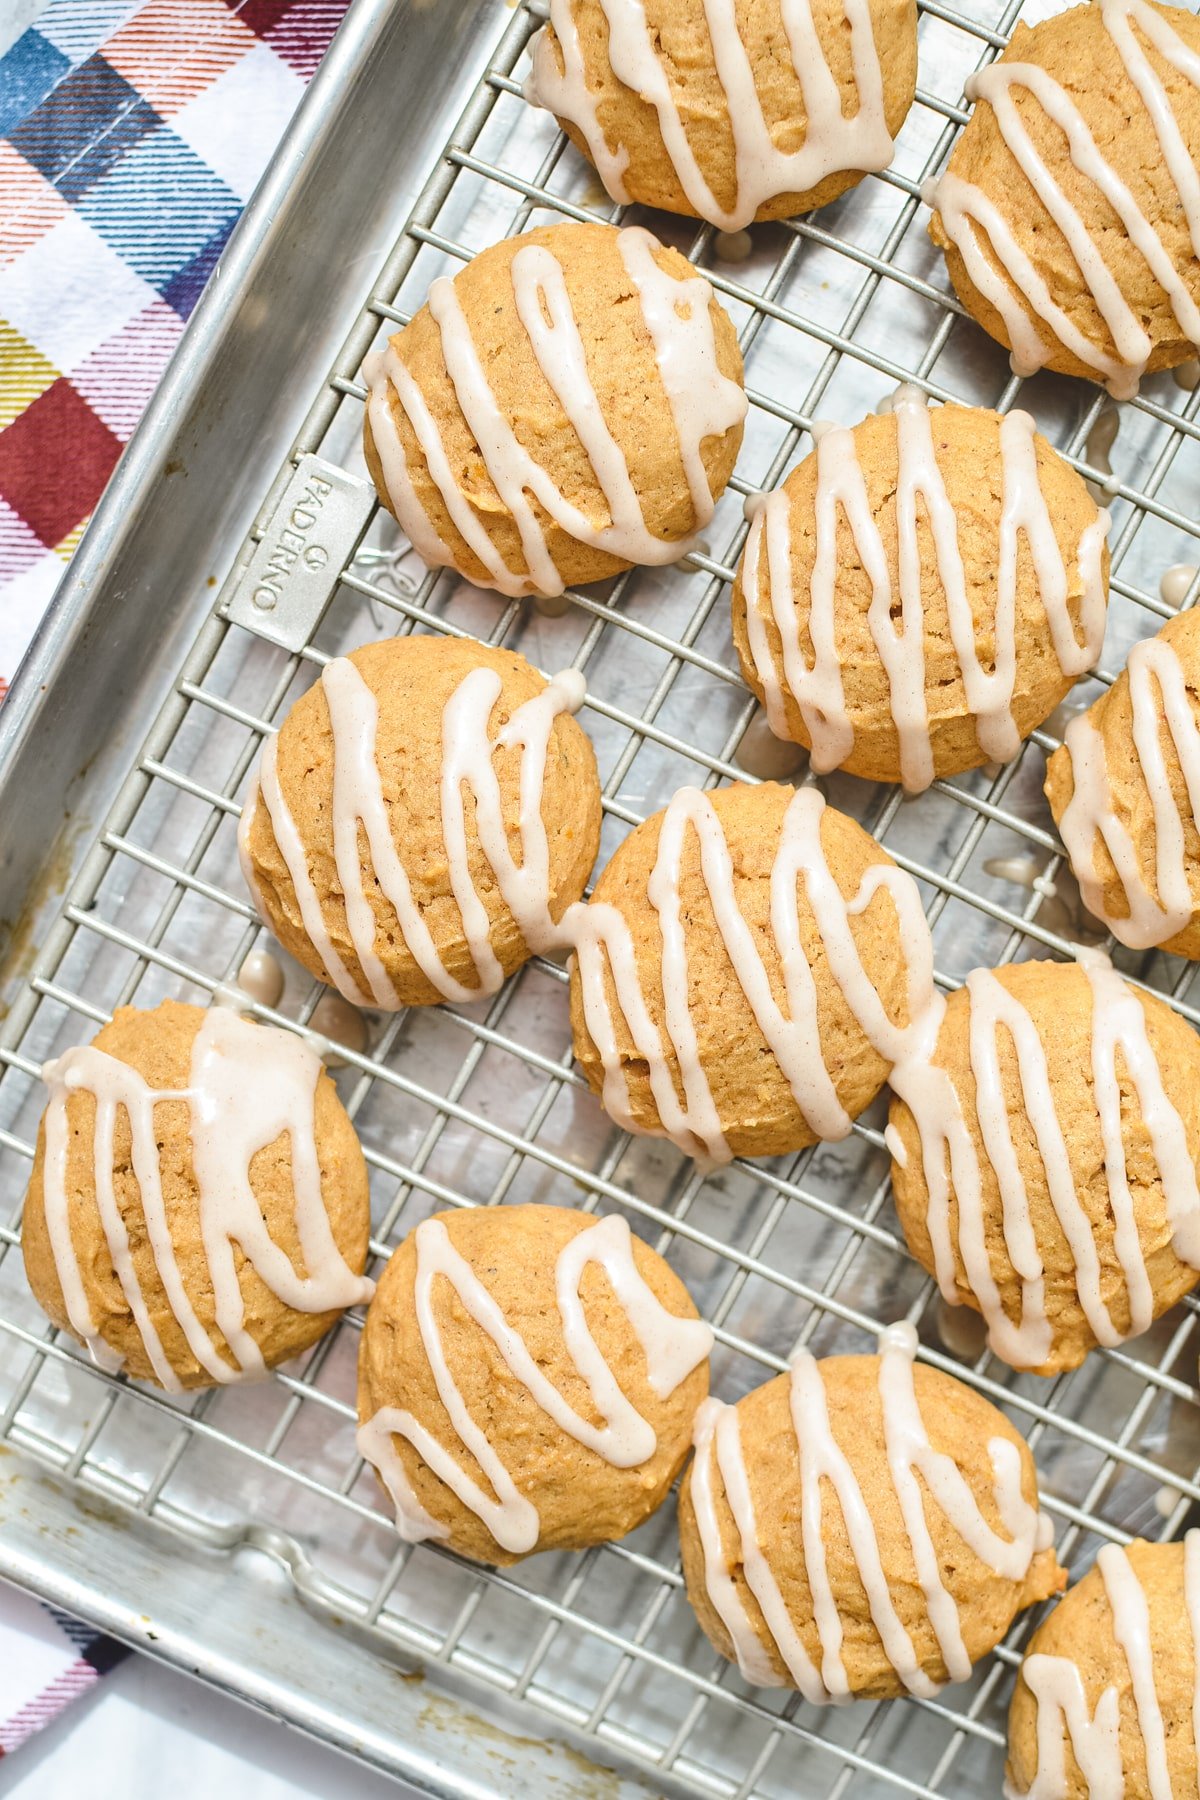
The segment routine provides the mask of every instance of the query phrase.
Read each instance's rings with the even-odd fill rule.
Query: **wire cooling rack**
[[[331,654],[392,631],[467,633],[517,647],[543,668],[582,667],[606,798],[603,854],[682,783],[746,779],[738,748],[755,706],[734,671],[726,592],[744,535],[743,497],[782,478],[817,415],[852,422],[907,380],[937,398],[1024,407],[1112,505],[1113,598],[1102,683],[1170,610],[1157,593],[1163,570],[1194,559],[1199,397],[1163,376],[1120,410],[1111,477],[1101,451],[1112,404],[1093,386],[1043,376],[1024,384],[949,296],[918,194],[963,123],[963,80],[1003,46],[1018,9],[921,1],[921,88],[892,169],[814,217],[724,238],[657,214],[645,220],[707,272],[741,332],[751,407],[739,469],[699,549],[673,570],[637,571],[553,607],[507,602],[418,567],[379,514],[312,639],[294,656],[227,620],[224,596],[200,634],[6,1021],[0,1057],[0,1437],[91,1491],[205,1544],[234,1544],[250,1518],[289,1551],[306,1599],[366,1632],[382,1653],[416,1654],[458,1686],[523,1702],[534,1727],[586,1739],[596,1759],[649,1771],[656,1791],[722,1796],[995,1795],[1002,1765],[1004,1712],[1027,1621],[962,1685],[934,1699],[818,1712],[786,1694],[751,1690],[699,1635],[682,1592],[671,1504],[624,1543],[485,1573],[430,1547],[401,1547],[353,1446],[354,1365],[361,1319],[351,1314],[304,1361],[263,1384],[174,1400],[104,1375],[49,1329],[27,1293],[17,1244],[45,1056],[88,1036],[118,1004],[211,998],[264,938],[237,875],[234,828],[257,747]],[[877,1105],[845,1143],[705,1177],[664,1143],[627,1139],[608,1124],[571,1062],[563,968],[536,958],[489,1003],[369,1018],[365,1043],[339,1042],[339,1082],[371,1167],[376,1265],[422,1216],[452,1205],[548,1200],[620,1210],[679,1270],[717,1331],[714,1388],[730,1399],[784,1366],[791,1348],[867,1349],[880,1322],[914,1319],[927,1357],[1006,1407],[1035,1448],[1063,1560],[1085,1566],[1103,1540],[1177,1535],[1200,1491],[1196,1310],[1185,1302],[1139,1341],[1052,1382],[1013,1375],[982,1349],[970,1315],[949,1315],[906,1252],[892,1215]],[[617,218],[590,171],[519,91],[538,8],[522,4],[307,419],[293,453],[316,452],[361,478],[362,354],[418,308],[431,279],[497,238],[555,218]],[[1039,790],[1052,730],[1036,732],[1015,763],[939,784],[918,800],[841,776],[824,784],[921,882],[945,987],[978,964],[1062,953],[1087,930]],[[1190,964],[1117,952],[1117,963],[1199,1023]],[[275,1021],[307,1026],[322,993],[291,963]],[[266,518],[292,464],[262,496]],[[1067,705],[1084,705],[1097,686],[1083,682]]]

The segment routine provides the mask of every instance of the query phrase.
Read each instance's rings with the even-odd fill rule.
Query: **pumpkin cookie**
[[[945,251],[951,280],[962,302],[989,334],[1011,350],[1014,372],[1025,376],[1041,368],[1102,380],[1116,398],[1131,398],[1143,373],[1172,367],[1194,355],[1200,335],[1200,20],[1189,10],[1145,0],[1098,0],[1098,4],[1076,5],[1032,27],[1019,23],[1004,55],[970,79],[966,92],[977,104],[941,178],[930,188],[931,236]]]
[[[396,1508],[398,1529],[409,1542],[432,1538],[477,1561],[506,1565],[538,1549],[578,1549],[627,1534],[657,1509],[686,1456],[695,1412],[707,1393],[711,1336],[674,1271],[617,1216],[602,1218],[544,1204],[468,1209],[427,1219],[410,1234],[388,1264],[367,1317],[359,1361],[359,1451],[375,1466]]]
[[[622,203],[633,201],[704,219],[729,232],[757,220],[785,218],[825,204],[892,161],[894,141],[914,99],[917,57],[916,8],[912,0],[816,0],[799,8],[773,0],[743,0],[736,9],[689,0],[552,0],[548,25],[535,43],[526,98],[554,113],[576,146],[593,162],[611,198]]]
[[[248,1022],[228,1007],[199,1008],[166,1000],[151,1012],[122,1007],[89,1045],[68,1050],[42,1071],[52,1095],[41,1123],[23,1221],[22,1244],[29,1286],[53,1322],[86,1344],[96,1362],[176,1392],[258,1376],[316,1343],[346,1306],[369,1298],[374,1285],[363,1277],[370,1217],[366,1166],[352,1125],[314,1050],[294,1034]]]
[[[855,822],[826,806],[818,791],[770,784],[678,792],[667,809],[644,822],[621,845],[572,923],[577,957],[570,987],[575,1054],[609,1114],[627,1130],[668,1137],[687,1153],[709,1160],[779,1154],[849,1132],[851,1121],[872,1101],[932,997],[932,951],[917,887]]]
[[[592,745],[571,715],[584,701],[583,677],[569,670],[548,682],[519,655],[470,640],[410,635],[362,647],[327,664],[319,682],[296,702],[277,735],[266,741],[238,830],[243,871],[264,922],[303,965],[354,1003],[384,1008],[486,997],[534,953],[562,947],[562,915],[581,895],[599,845],[600,793]]]
[[[892,1071],[893,1100],[888,1131],[896,1206],[911,1252],[938,1281],[945,1299],[969,1304],[985,1316],[992,1350],[1013,1366],[1049,1375],[1077,1366],[1095,1344],[1114,1345],[1139,1334],[1195,1285],[1200,1264],[1200,1038],[1163,1000],[1132,988],[1098,955],[1078,964],[1032,962],[973,972],[948,1001],[929,1054],[913,1056]]]
[[[854,428],[822,427],[814,450],[762,504],[749,535],[733,593],[733,634],[744,676],[764,704],[774,733],[810,747],[816,771],[836,769],[921,790],[937,777],[1012,757],[1098,656],[1104,633],[1107,593],[1106,514],[1097,509],[1080,478],[1036,431],[1031,416],[950,405],[928,408],[918,391],[902,389],[890,412],[869,416]]]
[[[1058,1591],[1064,1581],[1039,1512],[1035,1468],[1027,1445],[1001,1413],[964,1384],[913,1359],[917,1340],[910,1325],[886,1330],[876,1356],[795,1357],[791,1368],[729,1407],[709,1400],[698,1419],[696,1455],[679,1498],[681,1544],[688,1594],[709,1640],[755,1685],[796,1686],[811,1703],[912,1694],[929,1697],[945,1682],[966,1680],[974,1663],[998,1643],[1019,1611]]]
[[[1200,1786],[1195,1706],[1200,1649],[1200,1532],[1192,1530],[1181,1544],[1135,1541],[1126,1548],[1108,1544],[1091,1570],[1072,1588],[1032,1637],[1022,1663],[1010,1711],[1006,1794],[1015,1800],[1037,1795],[1049,1800],[1100,1800],[1106,1796],[1192,1796]]]
[[[1188,611],[1167,622],[1156,637],[1135,644],[1119,679],[1088,710],[1068,723],[1064,744],[1048,760],[1045,790],[1086,905],[1122,943],[1140,949],[1156,946],[1200,960],[1200,612]]]
[[[380,495],[427,564],[453,567],[475,583],[511,595],[558,595],[566,585],[598,581],[634,564],[676,563],[711,516],[740,448],[746,405],[735,330],[701,274],[641,228],[566,223],[525,233],[484,250],[453,279],[439,277],[415,318],[366,364],[365,453]]]

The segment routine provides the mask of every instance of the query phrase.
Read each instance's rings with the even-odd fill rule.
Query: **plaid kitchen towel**
[[[71,1701],[89,1689],[99,1677],[128,1654],[128,1650],[56,1610],[45,1607],[15,1588],[0,1588],[0,1757],[8,1754],[45,1725],[49,1724]]]
[[[4,693],[125,442],[128,440],[241,211],[343,14],[347,0],[53,0],[0,60],[0,698]]]

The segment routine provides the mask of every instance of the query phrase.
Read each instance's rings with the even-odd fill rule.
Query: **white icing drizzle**
[[[215,1382],[227,1383],[266,1372],[261,1352],[247,1329],[234,1243],[281,1303],[306,1314],[330,1311],[370,1299],[375,1284],[349,1270],[334,1241],[322,1193],[313,1113],[321,1062],[299,1037],[270,1027],[251,1025],[229,1008],[209,1008],[193,1044],[188,1088],[153,1090],[132,1067],[93,1046],[73,1047],[41,1071],[51,1093],[45,1116],[44,1206],[48,1236],[71,1328],[105,1366],[114,1366],[88,1302],[70,1226],[68,1096],[86,1090],[96,1101],[92,1155],[97,1209],[112,1264],[159,1384],[172,1392],[181,1388],[143,1295],[114,1183],[114,1139],[119,1111],[128,1117],[145,1233],[166,1298],[195,1359]],[[233,1360],[223,1354],[196,1312],[179,1268],[162,1181],[155,1127],[156,1104],[183,1101],[190,1107],[192,1159],[207,1272],[213,1289],[215,1322]],[[250,1183],[250,1166],[255,1154],[286,1133],[289,1138],[296,1228],[307,1275],[301,1277],[271,1236]]]
[[[645,1130],[635,1121],[605,982],[606,968],[638,1057],[644,1059],[662,1133],[687,1152],[718,1163],[730,1155],[698,1046],[689,1000],[688,959],[679,885],[688,830],[698,837],[703,878],[722,941],[763,1036],[809,1126],[822,1138],[844,1137],[851,1126],[821,1051],[815,982],[802,944],[796,887],[801,878],[823,942],[827,966],[869,1042],[890,1064],[899,1060],[932,996],[932,948],[917,888],[909,876],[889,863],[872,866],[852,899],[844,898],[827,864],[819,834],[825,800],[815,788],[800,789],[789,803],[771,876],[771,929],[783,971],[786,1012],[776,999],[754,935],[739,909],[729,848],[710,795],[689,786],[678,791],[663,815],[655,864],[646,890],[661,927],[664,1028],[677,1063],[682,1101],[676,1091],[669,1055],[642,988],[631,930],[618,907],[594,901],[576,911],[572,927],[587,1027],[604,1068],[603,1103],[610,1116],[628,1130]],[[850,924],[881,889],[891,895],[899,917],[899,938],[907,954],[909,1026],[891,1021],[863,966]]]
[[[442,495],[456,527],[489,571],[495,566],[495,550],[456,481],[435,422],[417,383],[400,357],[392,341],[364,360],[363,375],[367,385],[366,410],[375,449],[380,461],[384,489],[395,516],[418,554],[432,567],[453,566],[453,556],[418,499],[409,471],[406,453],[391,409],[391,392],[397,395],[427,462],[431,478]]]
[[[718,1471],[737,1534],[743,1575],[759,1606],[770,1644],[786,1667],[791,1683],[813,1704],[837,1703],[852,1697],[842,1657],[843,1628],[835,1592],[828,1573],[823,1525],[826,1484],[836,1497],[854,1558],[885,1653],[907,1691],[925,1698],[937,1692],[896,1609],[871,1512],[850,1462],[834,1437],[820,1365],[805,1349],[792,1359],[790,1407],[800,1463],[802,1552],[821,1657],[818,1669],[795,1626],[761,1545],[735,1408],[713,1400],[698,1414],[691,1491],[709,1598],[729,1633],[743,1677],[757,1685],[782,1685],[733,1582],[721,1542],[712,1473]],[[958,1609],[945,1584],[927,1517],[926,1495],[971,1552],[1005,1580],[1024,1581],[1039,1545],[1039,1515],[1021,1493],[1021,1455],[1010,1441],[997,1437],[989,1443],[994,1495],[1005,1537],[988,1525],[975,1495],[954,1460],[931,1446],[914,1387],[915,1330],[901,1323],[880,1334],[878,1376],[887,1462],[931,1626],[950,1680],[966,1680],[971,1666],[962,1636]]]
[[[1154,820],[1154,864],[1148,869],[1129,831],[1116,812],[1112,777],[1103,738],[1090,710],[1070,720],[1063,739],[1072,770],[1073,793],[1058,825],[1086,906],[1123,943],[1139,950],[1165,942],[1189,925],[1196,906],[1191,894],[1184,816],[1170,782],[1162,742],[1162,727],[1166,725],[1182,772],[1192,825],[1200,830],[1200,732],[1189,694],[1187,673],[1173,644],[1161,636],[1135,644],[1129,655],[1127,671],[1133,743]],[[1127,902],[1127,915],[1117,917],[1109,910],[1094,859],[1097,836],[1107,848]]]
[[[574,16],[574,0],[550,0],[549,21],[560,45],[563,67],[559,69],[545,28],[539,31],[530,45],[530,71],[523,85],[523,96],[529,105],[543,108],[576,125],[584,137],[590,158],[608,195],[619,204],[629,204],[632,199],[623,180],[630,160],[626,146],[612,150],[598,116],[597,98],[588,86],[582,48]]]
[[[1156,230],[1112,164],[1103,155],[1072,96],[1039,65],[1001,58],[969,80],[968,97],[990,103],[1004,143],[1059,229],[1112,340],[1115,356],[1083,331],[1060,306],[1018,240],[1006,212],[981,189],[949,170],[935,184],[930,198],[975,287],[998,311],[1010,340],[1014,372],[1028,376],[1045,365],[1053,352],[1041,327],[1106,384],[1116,399],[1132,398],[1152,353],[1152,341],[1106,262],[1100,245],[1033,143],[1012,92],[1023,88],[1066,136],[1071,163],[1103,196],[1167,297],[1184,337],[1200,344],[1200,310]],[[1193,251],[1200,257],[1200,180],[1167,93],[1140,44],[1138,33],[1193,86],[1200,87],[1200,60],[1162,15],[1143,0],[1100,0],[1101,18],[1147,114],[1189,230]],[[987,257],[980,233],[1003,271],[1002,275]]]
[[[1123,1278],[1130,1319],[1126,1329],[1118,1329],[1103,1298],[1103,1275],[1090,1219],[1077,1194],[1070,1156],[1058,1116],[1046,1051],[1029,1010],[988,970],[975,970],[966,981],[970,1010],[970,1059],[976,1087],[975,1118],[998,1189],[1006,1253],[1022,1284],[1020,1317],[1013,1319],[1005,1310],[991,1264],[982,1163],[957,1089],[946,1070],[933,1062],[941,1005],[927,1016],[918,1050],[892,1070],[891,1087],[910,1109],[918,1130],[928,1199],[926,1218],[940,1291],[949,1302],[961,1299],[955,1277],[955,1245],[969,1286],[987,1322],[989,1344],[1010,1366],[1037,1368],[1052,1354],[1053,1328],[1045,1303],[1043,1263],[1003,1089],[1000,1056],[1002,1038],[1010,1038],[1016,1054],[1023,1106],[1044,1170],[1048,1196],[1072,1255],[1080,1307],[1099,1344],[1114,1345],[1147,1329],[1153,1317],[1153,1298],[1129,1182],[1122,1136],[1118,1052],[1134,1089],[1161,1180],[1174,1250],[1193,1267],[1200,1267],[1200,1194],[1182,1120],[1167,1095],[1138,996],[1097,952],[1077,953],[1092,990],[1091,1078],[1103,1145],[1109,1201],[1114,1221],[1113,1253]],[[950,1195],[957,1205],[957,1232],[951,1230]]]
[[[272,921],[255,873],[249,846],[254,823],[260,803],[266,808],[277,844],[293,887],[305,932],[317,953],[328,979],[345,998],[358,1005],[369,1004],[371,999],[358,986],[335,949],[324,920],[323,910],[308,868],[307,850],[284,798],[277,772],[278,736],[273,735],[265,740],[238,827],[238,853],[242,873],[261,918],[269,927]]]
[[[999,426],[1002,481],[993,647],[989,668],[981,655],[958,538],[958,521],[935,454],[931,416],[923,396],[915,389],[898,393],[891,409],[897,420],[898,621],[887,552],[872,510],[853,429],[830,426],[816,441],[815,547],[806,624],[814,656],[810,665],[803,645],[791,564],[790,497],[785,487],[771,494],[751,525],[742,576],[749,647],[773,731],[790,737],[785,698],[792,697],[812,743],[812,766],[821,773],[841,766],[853,751],[854,731],[844,694],[837,634],[839,573],[838,524],[844,514],[873,591],[867,621],[889,684],[891,714],[899,739],[901,779],[910,792],[926,789],[935,776],[926,693],[922,564],[918,527],[921,501],[933,544],[937,579],[946,600],[950,631],[981,748],[991,760],[1010,761],[1021,741],[1011,710],[1017,665],[1016,612],[1019,543],[1027,546],[1057,660],[1065,676],[1077,676],[1093,665],[1103,642],[1106,602],[1102,555],[1109,516],[1101,511],[1081,535],[1076,559],[1082,589],[1079,638],[1069,607],[1070,580],[1038,476],[1034,420],[1021,410],[1004,415]],[[767,634],[768,617],[780,635],[781,653],[777,659]]]
[[[1068,1800],[1065,1734],[1069,1734],[1072,1752],[1085,1781],[1090,1800],[1126,1800],[1124,1769],[1119,1739],[1120,1697],[1116,1687],[1106,1688],[1090,1713],[1080,1671],[1071,1659],[1040,1653],[1025,1656],[1020,1672],[1036,1703],[1037,1773],[1032,1786],[1022,1791],[1005,1782],[1005,1800]]]
[[[1116,1685],[1106,1687],[1090,1714],[1080,1669],[1071,1658],[1036,1652],[1025,1658],[1020,1672],[1036,1703],[1037,1772],[1030,1788],[1019,1792],[1009,1784],[1005,1790],[1008,1800],[1067,1800],[1066,1749],[1068,1738],[1091,1800],[1123,1800],[1129,1790],[1120,1743],[1120,1693]],[[1147,1596],[1125,1549],[1110,1544],[1100,1551],[1097,1562],[1111,1614],[1113,1634],[1127,1665],[1133,1702],[1146,1760],[1146,1800],[1175,1800],[1168,1764],[1166,1731],[1156,1685]],[[1184,1538],[1183,1585],[1195,1664],[1193,1714],[1195,1743],[1200,1741],[1200,1635],[1200,1531],[1192,1530]]]
[[[359,1453],[377,1468],[394,1503],[400,1535],[409,1543],[447,1534],[419,1503],[392,1439],[405,1437],[431,1471],[482,1521],[502,1549],[519,1556],[535,1548],[541,1526],[536,1506],[519,1490],[483,1428],[471,1416],[450,1370],[434,1310],[434,1284],[440,1277],[451,1284],[462,1306],[494,1342],[508,1368],[560,1430],[618,1468],[635,1468],[655,1455],[656,1431],[626,1397],[588,1327],[580,1291],[584,1271],[593,1262],[601,1267],[645,1354],[648,1385],[664,1399],[710,1354],[712,1330],[700,1320],[680,1318],[664,1309],[637,1269],[629,1226],[617,1214],[597,1221],[573,1237],[560,1252],[555,1269],[556,1295],[566,1349],[605,1424],[597,1427],[579,1415],[562,1397],[463,1256],[455,1248],[441,1219],[428,1219],[416,1228],[415,1308],[423,1346],[442,1402],[463,1449],[473,1457],[493,1491],[489,1495],[463,1468],[456,1454],[402,1408],[382,1407],[357,1432]]]
[[[680,185],[694,214],[731,233],[753,221],[760,207],[782,195],[808,193],[835,172],[877,172],[890,165],[895,147],[887,125],[882,72],[867,0],[844,0],[844,17],[849,33],[857,106],[851,115],[844,111],[842,94],[816,30],[810,0],[780,0],[792,70],[800,86],[806,123],[803,143],[794,153],[781,150],[774,139],[780,127],[767,123],[756,87],[753,61],[739,27],[735,0],[703,0],[716,77],[725,93],[735,158],[735,199],[728,210],[718,202],[695,154],[642,0],[600,0],[608,31],[608,60],[615,76],[655,109],[664,146]],[[609,195],[621,203],[631,198],[624,179],[629,161],[627,146],[612,149],[599,115],[598,96],[588,86],[572,0],[551,0],[550,20],[561,50],[562,70],[552,44],[544,34],[535,44],[526,98],[578,126]]]
[[[1173,1790],[1167,1765],[1164,1725],[1154,1678],[1148,1601],[1124,1549],[1110,1543],[1100,1551],[1097,1560],[1111,1611],[1114,1635],[1128,1665],[1135,1706],[1147,1764],[1148,1800],[1173,1800]]]
[[[475,800],[475,826],[483,854],[495,874],[498,890],[532,952],[558,949],[566,940],[550,914],[549,848],[541,812],[545,768],[556,717],[583,705],[585,680],[576,670],[563,671],[517,709],[492,739],[488,723],[503,686],[498,671],[484,666],[469,671],[455,690],[442,714],[441,823],[452,892],[461,914],[478,984],[466,987],[445,969],[411,885],[393,834],[376,757],[378,702],[352,660],[338,657],[327,664],[321,677],[333,738],[332,823],[336,871],[344,898],[348,934],[367,986],[361,990],[332,943],[303,843],[283,797],[276,769],[277,737],[265,742],[257,783],[239,824],[239,848],[244,873],[263,919],[271,922],[251,867],[249,840],[257,804],[264,804],[295,891],[302,921],[329,980],[350,1002],[396,1010],[400,1001],[375,947],[376,919],[367,896],[359,833],[366,837],[368,865],[380,892],[395,912],[405,944],[428,980],[446,1000],[471,1001],[498,990],[504,974],[491,946],[488,914],[472,880],[462,789],[468,786]],[[504,822],[504,807],[492,757],[499,748],[520,749],[520,862],[513,859]]]
[[[608,523],[595,523],[565,497],[545,467],[522,445],[492,390],[452,280],[442,276],[430,286],[427,305],[438,330],[447,374],[500,501],[516,522],[526,569],[518,573],[506,563],[452,468],[439,429],[414,377],[392,345],[364,362],[368,415],[390,505],[418,552],[433,566],[453,565],[454,558],[416,496],[391,400],[398,399],[424,454],[430,475],[459,534],[485,569],[484,582],[509,596],[562,594],[565,584],[550,551],[538,508],[572,538],[629,563],[661,566],[678,561],[691,542],[661,539],[648,529],[625,456],[611,434],[592,382],[561,264],[547,245],[527,242],[514,255],[510,268],[516,307],[539,367],[590,461],[609,512]],[[640,302],[676,431],[697,532],[712,518],[715,503],[701,459],[701,445],[710,437],[721,437],[744,419],[747,403],[740,385],[720,372],[711,311],[712,289],[699,273],[680,277],[663,271],[655,260],[658,242],[642,228],[628,227],[618,233],[619,250]]]
[[[731,1637],[736,1662],[745,1679],[757,1686],[784,1686],[741,1601],[723,1549],[713,1493],[713,1467],[719,1456],[725,1491],[737,1527],[751,1522],[751,1530],[739,1529],[742,1569],[778,1644],[794,1635],[781,1595],[770,1573],[747,1511],[749,1485],[741,1447],[737,1408],[710,1396],[697,1412],[694,1431],[695,1454],[690,1472],[690,1492],[704,1560],[704,1582],[709,1598]]]

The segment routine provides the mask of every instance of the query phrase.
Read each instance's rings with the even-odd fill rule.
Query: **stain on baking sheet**
[[[628,1794],[628,1786],[614,1770],[598,1767],[582,1754],[559,1741],[548,1742],[542,1739],[510,1733],[432,1691],[417,1719],[418,1728],[450,1732],[459,1740],[468,1738],[497,1764],[511,1773],[511,1786],[497,1790],[510,1792],[530,1784],[530,1758],[565,1758],[576,1768],[579,1780],[563,1785],[561,1770],[556,1770],[555,1792],[564,1800],[620,1800],[623,1787]]]
[[[4,986],[0,993],[0,1021],[8,1015],[10,986],[22,980],[28,974],[41,943],[40,925],[65,894],[74,866],[75,848],[87,825],[67,814],[47,861],[28,891],[23,907],[14,920],[0,918],[0,971]]]

